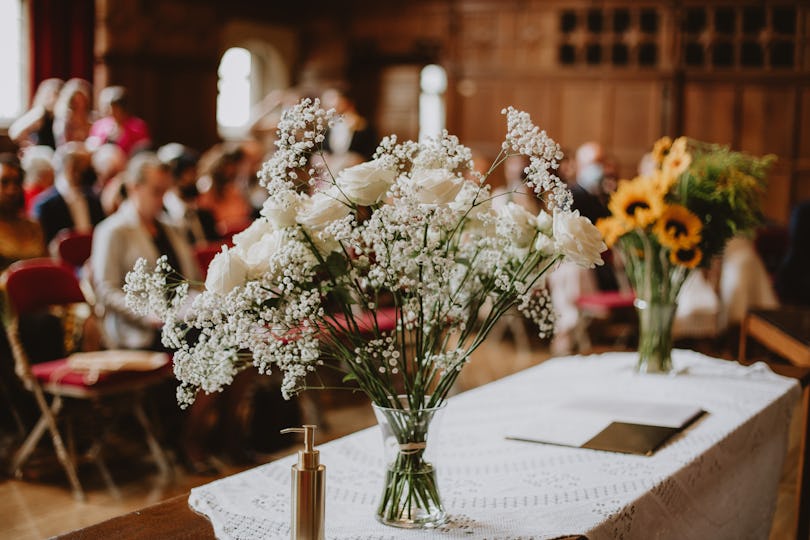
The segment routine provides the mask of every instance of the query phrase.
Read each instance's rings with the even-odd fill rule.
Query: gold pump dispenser
[[[304,433],[304,449],[298,452],[298,463],[292,466],[291,517],[291,540],[325,540],[324,526],[325,516],[325,466],[319,463],[319,451],[314,448],[315,431],[316,425],[304,425],[299,428],[286,428],[280,433]]]

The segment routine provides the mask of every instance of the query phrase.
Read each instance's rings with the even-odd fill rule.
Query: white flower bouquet
[[[571,194],[554,173],[562,153],[556,143],[531,123],[528,113],[507,109],[507,134],[500,153],[486,175],[472,171],[471,151],[446,132],[423,143],[399,142],[394,135],[384,138],[372,161],[349,168],[336,175],[317,175],[310,167],[310,157],[320,153],[325,131],[335,114],[306,99],[283,114],[275,154],[259,174],[269,194],[260,216],[210,263],[204,290],[194,298],[191,309],[183,309],[190,284],[173,280],[174,271],[162,259],[154,270],[141,260],[125,280],[128,303],[136,312],[155,314],[164,320],[163,345],[174,350],[174,370],[181,383],[177,397],[181,405],[191,404],[197,391],[215,392],[227,385],[238,371],[251,365],[268,374],[274,366],[284,372],[283,394],[288,397],[307,387],[307,375],[324,365],[346,373],[346,381],[363,390],[379,406],[391,406],[403,389],[413,404],[441,405],[463,365],[499,317],[515,305],[547,334],[552,329],[552,314],[542,275],[564,256],[588,268],[601,263],[602,237],[587,219],[570,210]],[[486,179],[509,155],[527,155],[526,181],[546,207],[536,216],[511,201],[500,205]],[[382,299],[389,302],[396,324],[383,325],[376,315]]]
[[[233,239],[233,247],[224,247],[211,263],[204,289],[193,301],[191,310],[182,310],[190,285],[172,280],[173,271],[163,259],[153,271],[142,260],[128,276],[125,287],[130,305],[139,312],[156,314],[164,320],[163,345],[176,350],[173,370],[181,383],[177,397],[182,406],[190,404],[198,391],[215,392],[227,385],[238,371],[253,364],[263,374],[276,367],[283,372],[282,392],[286,397],[313,386],[311,373],[321,366],[342,372],[346,386],[361,389],[378,407],[411,410],[432,409],[442,404],[466,361],[500,317],[515,305],[546,334],[553,328],[552,311],[543,276],[556,262],[565,257],[589,268],[601,263],[602,236],[588,220],[570,209],[571,193],[554,173],[562,154],[557,144],[532,123],[528,113],[506,109],[507,133],[500,153],[486,175],[473,172],[471,151],[446,132],[423,143],[399,142],[394,135],[383,139],[372,160],[333,175],[328,170],[317,176],[309,165],[318,153],[334,112],[321,110],[318,101],[304,100],[282,116],[276,152],[259,173],[269,195],[258,220]],[[517,153],[530,157],[525,179],[545,208],[537,216],[493,194],[487,178],[506,158]],[[389,484],[390,494],[408,493],[407,507],[436,495],[434,483],[413,487]],[[413,425],[398,425],[399,442],[413,449],[413,438],[426,439]],[[422,452],[409,451],[402,459],[412,471]]]

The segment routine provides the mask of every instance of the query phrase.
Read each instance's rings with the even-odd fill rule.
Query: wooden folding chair
[[[747,342],[749,337],[753,338],[763,345],[789,362],[789,364],[767,362],[776,373],[797,379],[802,386],[802,398],[801,411],[802,415],[796,496],[797,500],[797,515],[795,525],[796,539],[805,539],[810,537],[810,308],[786,307],[778,310],[755,310],[748,312],[741,325],[738,362],[746,364]]]
[[[20,477],[22,468],[44,434],[49,431],[58,459],[68,478],[75,498],[84,500],[84,493],[78,478],[76,459],[68,450],[58,422],[66,399],[86,400],[95,404],[117,397],[127,404],[144,432],[147,445],[163,477],[170,475],[169,463],[155,436],[142,406],[142,395],[145,390],[171,376],[170,366],[152,371],[113,371],[101,373],[96,377],[88,378],[87,373],[71,369],[68,357],[31,365],[20,331],[20,318],[57,306],[65,307],[86,301],[72,268],[48,259],[35,259],[15,263],[8,270],[6,288],[11,314],[6,326],[15,363],[15,370],[25,386],[33,395],[42,416],[11,460],[10,471]],[[96,463],[108,484],[112,486],[112,482],[101,457],[101,438],[97,437],[88,454]],[[97,426],[98,418],[87,418],[96,433],[104,426]],[[52,396],[49,404],[46,394]]]

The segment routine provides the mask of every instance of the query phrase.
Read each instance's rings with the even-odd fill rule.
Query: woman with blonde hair
[[[84,142],[90,133],[91,123],[91,84],[84,79],[74,78],[67,81],[60,92],[54,108],[54,134],[57,146],[73,141]]]

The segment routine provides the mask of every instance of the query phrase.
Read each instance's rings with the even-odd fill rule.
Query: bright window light
[[[251,101],[251,55],[249,51],[243,48],[230,48],[225,52],[220,63],[218,71],[219,80],[218,85],[217,114],[217,123],[224,128],[238,128],[248,123],[250,117]]]
[[[420,142],[430,137],[437,137],[445,127],[445,110],[444,95],[447,85],[447,78],[445,70],[440,66],[431,64],[424,67],[421,72],[420,79],[421,92],[419,102],[419,125],[420,129],[419,136]]]
[[[23,26],[22,15],[22,0],[0,0],[0,52],[0,71],[3,75],[3,80],[0,84],[0,120],[12,120],[24,112],[24,93],[22,31]]]

